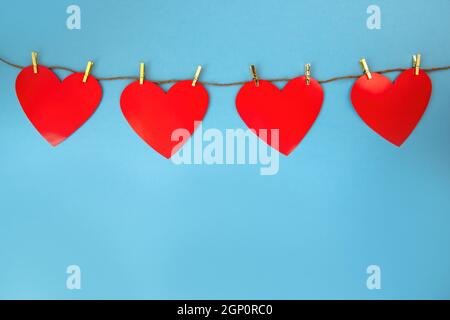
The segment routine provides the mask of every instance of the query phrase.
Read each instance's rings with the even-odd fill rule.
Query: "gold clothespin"
[[[419,54],[415,55],[413,55],[413,67],[415,70],[415,72],[414,72],[416,76],[419,75],[420,66],[421,62],[421,55]]]
[[[142,61],[140,64],[140,74],[139,81],[140,85],[143,85],[145,78],[144,80],[145,74],[145,65]]]
[[[195,73],[192,83],[193,88],[194,87],[198,81],[202,68],[201,64],[200,66],[199,64],[198,66]]]
[[[38,72],[38,67],[37,56],[38,56],[37,52],[32,51],[34,52],[31,53],[33,69],[34,74],[37,74]]]
[[[370,72],[369,68],[365,59],[364,58],[359,61],[363,69],[364,74],[366,75],[369,80],[372,79],[372,76]]]
[[[308,62],[308,64],[305,64],[305,72],[306,84],[309,85],[310,85],[311,70],[311,66]]]
[[[87,80],[93,64],[95,64],[92,61],[88,61],[84,75],[82,82],[85,83],[86,83]]]
[[[256,68],[253,64],[249,66],[251,67],[250,68],[252,76],[256,86],[257,88],[259,85],[259,79],[257,75]]]

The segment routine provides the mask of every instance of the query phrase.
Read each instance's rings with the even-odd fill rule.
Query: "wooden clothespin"
[[[308,62],[308,64],[305,64],[305,72],[306,84],[309,85],[310,85],[311,71],[311,66]]]
[[[145,78],[145,65],[142,61],[140,64],[140,72],[139,81],[140,85],[143,85]]]
[[[199,64],[198,66],[195,73],[192,83],[193,88],[194,87],[198,81],[202,68],[201,64],[200,66]]]
[[[253,79],[255,83],[256,87],[259,87],[259,79],[257,75],[256,67],[252,64],[251,66],[250,64],[250,69]]]
[[[367,63],[365,59],[364,58],[359,61],[363,69],[364,74],[366,75],[369,80],[372,79],[372,75],[371,74]]]
[[[38,55],[36,51],[35,53],[34,50],[31,54],[32,60],[33,70],[34,74],[37,74],[38,72],[38,64],[37,60],[39,59],[37,59]]]
[[[92,67],[94,63],[92,61],[88,61],[84,75],[82,82],[85,83],[86,83]]]
[[[415,55],[413,55],[413,68],[415,69],[414,73],[416,76],[419,75],[421,60],[421,55],[419,54]]]

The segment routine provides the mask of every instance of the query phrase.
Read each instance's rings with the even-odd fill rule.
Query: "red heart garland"
[[[166,92],[156,84],[146,80],[142,85],[137,81],[132,83],[126,87],[121,96],[120,102],[122,111],[126,119],[135,132],[149,145],[164,157],[169,158],[178,151],[187,140],[179,141],[172,141],[172,135],[176,129],[184,129],[189,132],[189,136],[193,134],[197,123],[203,119],[208,107],[208,94],[206,90],[202,85],[198,83],[192,87],[192,80],[184,80],[175,84]]]
[[[315,121],[321,109],[324,95],[321,85],[316,80],[311,78],[308,86],[304,76],[303,76],[292,79],[288,82],[282,90],[279,89],[269,81],[259,80],[259,87],[252,81],[245,84],[240,90],[236,98],[236,105],[239,115],[249,128],[254,129],[259,138],[279,151],[286,155],[292,152],[305,136]],[[271,129],[279,129],[279,146],[273,145],[267,136]]]
[[[414,69],[408,69],[400,74],[393,84],[389,78],[377,73],[372,73],[372,79],[368,79],[365,75],[359,78],[355,83],[351,92],[351,101],[356,111],[366,124],[385,139],[397,146],[401,146],[413,131],[423,115],[427,107],[432,91],[432,83],[430,78],[424,71],[420,70],[419,75],[414,75]]]
[[[57,76],[49,69],[41,65],[39,65],[37,74],[33,73],[33,66],[25,67],[16,78],[16,93],[20,103],[27,117],[40,134],[53,146],[55,146],[62,142],[81,126],[95,111],[102,98],[102,90],[98,81],[90,75],[85,83],[82,82],[84,73],[75,73],[67,77],[61,82]]]

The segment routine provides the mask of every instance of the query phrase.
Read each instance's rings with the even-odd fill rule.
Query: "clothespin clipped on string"
[[[259,79],[257,75],[256,67],[252,64],[251,66],[250,64],[250,69],[253,79],[255,83],[256,87],[259,87]]]
[[[37,74],[38,72],[38,58],[37,60],[38,55],[36,51],[35,53],[34,50],[31,54],[33,70],[34,74]]]
[[[85,83],[86,83],[90,73],[92,67],[94,63],[92,61],[88,61],[85,71],[84,76],[82,82]]]
[[[371,74],[367,63],[365,59],[364,58],[359,61],[362,67],[364,73],[369,80],[372,79],[372,75]]]
[[[142,61],[140,64],[140,69],[139,84],[142,85],[143,85],[145,78],[145,65]]]
[[[415,69],[414,73],[416,76],[419,75],[421,60],[421,55],[419,54],[415,55],[413,55],[413,68]]]
[[[195,86],[198,81],[202,68],[201,64],[200,66],[199,64],[198,66],[195,73],[192,83],[192,86],[195,87]]]
[[[308,62],[308,64],[305,64],[305,73],[306,85],[310,85],[311,73],[311,66]]]

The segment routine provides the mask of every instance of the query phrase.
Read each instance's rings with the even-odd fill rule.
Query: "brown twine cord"
[[[199,81],[198,83],[205,85],[212,86],[220,86],[224,87],[242,85],[249,81],[241,81],[225,83],[211,82],[203,82]],[[97,80],[104,81],[127,80],[139,80],[139,77],[135,76],[115,76],[111,77],[97,77]],[[351,75],[335,77],[323,80],[318,80],[319,83],[327,83],[347,79],[357,79],[362,75],[360,74],[356,75]],[[388,73],[405,71],[410,68],[392,68],[394,69],[389,69],[377,71],[370,71],[373,72],[383,74]],[[431,72],[449,70],[450,66],[442,66],[444,67],[424,68],[420,69],[426,72]],[[47,68],[54,70],[62,70],[73,73],[81,72],[70,68],[59,66],[50,66]],[[175,83],[183,80],[180,79],[171,79],[167,80],[150,80],[153,82],[159,84],[164,84]],[[0,56],[0,61],[12,67],[19,69],[25,68],[25,67],[11,62],[1,57]],[[293,79],[291,78],[276,78],[274,79],[263,79],[270,82],[287,82]]]

